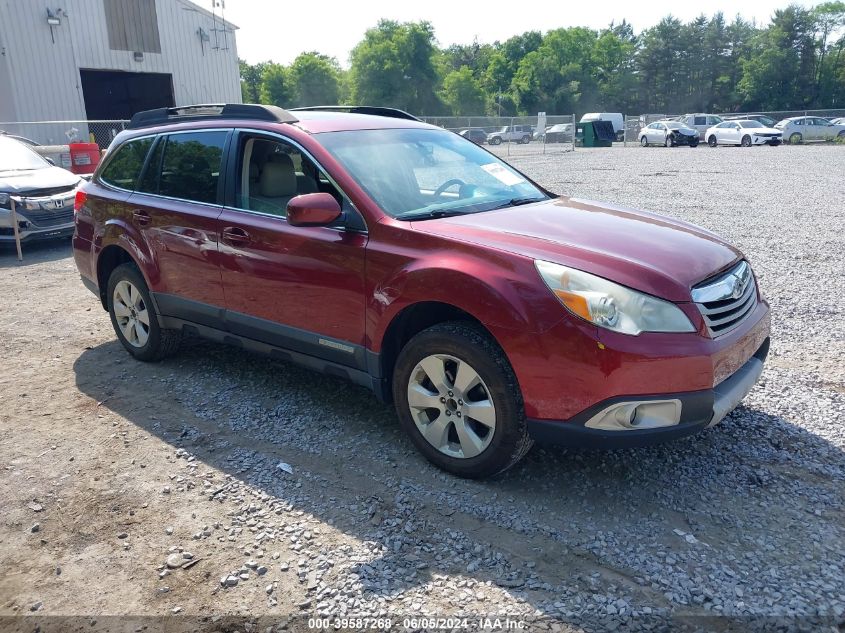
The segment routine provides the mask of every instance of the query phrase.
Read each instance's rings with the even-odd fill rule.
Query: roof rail
[[[363,114],[417,121],[422,121],[408,112],[395,108],[378,106],[310,106],[306,107],[292,108],[291,111],[326,111],[343,112],[355,114]]]
[[[161,108],[139,112],[133,115],[126,129],[134,129],[172,123],[213,119],[244,119],[283,123],[292,123],[299,120],[287,110],[271,105],[249,104],[199,104],[195,105]]]

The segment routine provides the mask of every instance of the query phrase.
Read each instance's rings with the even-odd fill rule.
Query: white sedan
[[[766,127],[758,121],[752,120],[730,120],[718,124],[708,129],[705,134],[705,138],[711,147],[719,145],[740,145],[744,147],[767,144],[773,146],[779,145],[782,141],[782,132],[778,129]]]

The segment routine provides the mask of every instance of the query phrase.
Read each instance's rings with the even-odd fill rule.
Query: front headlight
[[[535,265],[540,275],[548,287],[571,313],[598,326],[628,335],[637,335],[643,332],[694,332],[695,328],[682,310],[672,303],[631,289],[591,274],[550,262],[535,260]]]

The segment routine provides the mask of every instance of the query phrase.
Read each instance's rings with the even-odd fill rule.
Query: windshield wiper
[[[503,202],[493,208],[494,209],[499,209],[512,206],[519,206],[533,203],[542,201],[547,198],[541,197],[524,197],[522,198],[513,198],[509,200]]]
[[[410,211],[398,214],[394,218],[401,220],[430,219],[434,219],[447,217],[472,213],[473,211],[465,209],[423,209]]]

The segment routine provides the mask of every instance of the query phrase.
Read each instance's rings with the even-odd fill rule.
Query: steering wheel
[[[463,180],[455,178],[448,180],[439,186],[434,192],[433,196],[436,197],[440,196],[443,193],[450,187],[456,185],[461,185],[462,187],[468,185]]]

